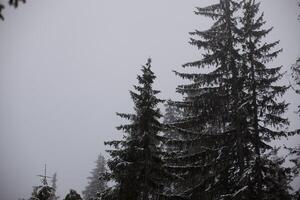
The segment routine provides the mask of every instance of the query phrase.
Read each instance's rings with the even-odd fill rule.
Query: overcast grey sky
[[[116,127],[121,121],[115,116],[115,112],[128,112],[132,110],[132,104],[128,91],[136,81],[136,75],[149,56],[153,58],[153,69],[157,76],[156,88],[162,90],[161,98],[179,98],[175,93],[176,86],[183,82],[170,71],[180,68],[181,64],[199,58],[199,52],[188,44],[189,32],[195,29],[203,29],[208,26],[209,20],[193,15],[194,7],[207,5],[215,1],[209,0],[126,0],[48,0],[36,1],[32,0],[16,10],[9,8],[4,11],[5,21],[0,23],[0,58],[1,62],[0,77],[0,200],[14,200],[20,197],[28,198],[32,190],[32,186],[40,183],[37,174],[42,173],[44,163],[48,163],[49,175],[58,172],[58,193],[62,198],[71,187],[81,192],[85,187],[90,170],[95,166],[94,162],[100,152],[105,152],[103,141],[117,137]],[[274,66],[284,65],[287,70],[300,54],[300,22],[297,22],[297,16],[300,12],[295,0],[263,0],[261,9],[265,12],[265,18],[268,26],[274,26],[274,30],[267,40],[281,40],[280,46],[285,50],[274,63]],[[296,109],[296,102],[300,103],[300,98],[290,92],[285,97],[292,104],[288,115],[292,120],[291,128],[300,128],[299,120],[292,111]],[[288,143],[299,144],[294,137]],[[289,82],[287,76],[284,82]]]

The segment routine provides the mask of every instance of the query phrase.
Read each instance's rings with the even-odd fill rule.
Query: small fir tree
[[[105,166],[106,164],[105,158],[100,154],[96,162],[96,168],[91,172],[91,176],[87,178],[89,180],[88,184],[83,192],[82,192],[84,200],[96,200],[98,197],[97,193],[98,194],[102,193],[106,188],[106,183],[102,177],[106,172]]]
[[[39,186],[35,186],[33,187],[33,191],[31,197],[30,196],[29,200],[56,200],[57,198],[55,194],[55,190],[50,186],[44,182],[43,183],[43,184]]]
[[[51,183],[52,187],[53,188],[55,193],[56,193],[57,189],[57,173],[54,173],[52,177]],[[58,197],[60,196],[55,196],[54,200],[55,198],[55,200],[60,198]]]

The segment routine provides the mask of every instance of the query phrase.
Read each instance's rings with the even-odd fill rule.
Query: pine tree
[[[105,158],[100,154],[96,162],[96,168],[91,172],[91,176],[87,178],[89,179],[89,180],[88,184],[83,192],[83,199],[86,200],[95,200],[98,198],[97,194],[100,193],[102,193],[106,188],[107,187],[106,184],[102,178],[101,178],[106,171],[105,166],[105,162],[106,164]]]
[[[139,85],[134,86],[135,91],[130,91],[131,98],[133,99],[135,114],[127,114],[117,113],[117,115],[130,121],[130,123],[117,127],[118,130],[122,130],[126,133],[123,140],[117,141],[106,142],[107,145],[110,145],[115,148],[112,150],[108,150],[112,159],[108,161],[108,165],[111,171],[110,178],[116,182],[115,190],[113,190],[119,194],[114,194],[118,200],[146,200],[155,199],[162,195],[163,181],[167,175],[163,168],[163,163],[161,156],[160,144],[163,138],[160,134],[162,126],[159,120],[161,116],[160,110],[157,107],[158,104],[164,102],[155,96],[160,92],[151,88],[156,77],[151,68],[151,61],[149,58],[146,65],[142,67],[142,74],[137,77]]]
[[[65,200],[82,200],[81,196],[74,190],[72,188],[69,193],[68,193],[64,199]]]

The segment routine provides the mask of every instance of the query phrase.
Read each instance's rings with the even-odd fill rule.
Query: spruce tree
[[[185,96],[182,102],[174,102],[175,105],[184,110],[185,117],[170,127],[183,134],[180,140],[171,141],[171,143],[182,146],[182,150],[174,160],[170,168],[179,174],[185,176],[186,181],[182,184],[186,189],[179,191],[181,196],[193,199],[210,199],[219,198],[224,194],[232,194],[237,190],[236,185],[236,174],[240,173],[244,170],[243,155],[243,149],[240,131],[240,125],[243,119],[239,112],[241,92],[241,79],[238,69],[240,67],[242,58],[236,46],[239,40],[239,30],[237,26],[237,21],[236,12],[240,10],[241,4],[231,0],[222,0],[218,3],[204,8],[197,8],[195,14],[209,17],[215,21],[212,27],[205,31],[201,31],[197,30],[191,33],[192,37],[190,44],[204,51],[202,59],[182,65],[185,67],[193,67],[200,68],[211,67],[210,73],[182,73],[176,72],[180,77],[191,81],[191,84],[183,85],[178,86],[177,91]]]
[[[96,168],[91,172],[91,176],[87,178],[89,179],[89,180],[88,184],[83,192],[82,192],[84,200],[96,200],[98,197],[97,193],[102,193],[106,188],[106,182],[101,178],[106,171],[105,164],[106,162],[104,157],[100,154],[96,162]]]
[[[43,182],[43,184],[39,186],[35,186],[33,187],[33,191],[31,197],[30,196],[29,200],[55,200],[57,199],[55,194],[55,190],[50,186],[48,184],[44,184]]]
[[[163,123],[165,124],[169,124],[175,122],[181,118],[182,118],[182,116],[183,112],[177,107],[173,105],[172,106],[172,101],[170,100],[168,100],[166,104],[165,102],[165,113],[163,117]]]
[[[145,200],[156,199],[162,195],[163,181],[167,174],[163,168],[163,162],[161,157],[161,153],[160,145],[163,139],[159,132],[162,130],[162,125],[159,121],[161,114],[157,104],[164,102],[155,96],[160,92],[151,88],[156,77],[151,68],[151,61],[149,58],[148,61],[142,68],[142,74],[137,77],[139,85],[134,86],[135,91],[129,91],[134,104],[134,114],[127,114],[117,113],[117,115],[130,121],[130,123],[117,127],[118,130],[122,130],[125,134],[123,140],[106,142],[106,144],[115,148],[108,151],[112,159],[107,162],[111,172],[108,176],[117,183],[114,190],[118,194],[112,194],[119,200]]]
[[[198,61],[187,63],[183,67],[210,68],[209,72],[187,73],[175,73],[181,77],[190,80],[190,84],[178,86],[177,91],[184,95],[183,101],[172,103],[185,111],[185,117],[168,127],[182,134],[182,138],[168,142],[181,148],[176,157],[171,159],[169,169],[182,176],[186,179],[181,185],[186,189],[178,191],[180,196],[192,199],[289,199],[289,184],[291,180],[290,169],[281,167],[285,160],[276,156],[278,150],[270,145],[270,141],[288,136],[284,129],[288,124],[288,120],[282,117],[288,107],[284,101],[279,101],[280,97],[284,94],[288,87],[277,85],[277,81],[281,78],[280,67],[272,68],[266,67],[267,63],[273,60],[282,50],[272,50],[278,43],[263,43],[262,39],[272,30],[265,30],[261,27],[265,24],[262,16],[256,17],[260,5],[250,0],[237,1],[231,0],[220,0],[219,3],[203,8],[197,8],[196,14],[206,16],[214,20],[213,26],[205,31],[197,30],[191,33],[193,37],[190,43],[203,51],[202,58]]]
[[[242,72],[247,76],[244,82],[244,90],[246,94],[244,108],[247,115],[247,123],[245,127],[247,137],[250,145],[247,148],[248,152],[252,159],[248,161],[248,168],[250,172],[248,175],[251,182],[247,184],[249,191],[250,198],[263,199],[271,199],[276,197],[278,199],[290,199],[288,192],[290,179],[290,169],[281,166],[286,161],[283,159],[273,159],[274,155],[268,156],[267,151],[276,153],[276,149],[268,143],[273,140],[288,136],[289,133],[285,132],[285,128],[289,125],[288,119],[284,118],[283,116],[287,109],[288,104],[280,99],[289,88],[286,86],[279,86],[278,82],[284,75],[280,73],[281,67],[269,67],[268,65],[281,51],[281,49],[275,49],[279,41],[271,43],[264,42],[264,39],[272,29],[264,29],[263,26],[266,23],[263,18],[263,14],[259,14],[259,4],[254,0],[246,0],[244,4],[244,12],[242,22],[242,32],[244,67]]]
[[[75,190],[71,189],[69,193],[68,193],[64,199],[65,200],[82,200],[81,195],[80,197],[80,193],[79,195]]]

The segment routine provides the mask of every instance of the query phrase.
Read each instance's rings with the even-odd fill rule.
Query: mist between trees
[[[116,127],[123,136],[120,140],[105,141],[110,158],[106,161],[101,154],[96,163],[96,167],[91,173],[88,184],[83,192],[83,199],[88,200],[199,200],[263,199],[294,200],[300,199],[300,188],[292,188],[291,184],[298,175],[300,167],[300,146],[284,146],[286,155],[278,156],[279,148],[272,145],[272,141],[298,135],[300,130],[289,130],[289,119],[284,117],[290,103],[282,97],[289,89],[300,94],[300,60],[298,59],[288,72],[284,73],[280,67],[271,64],[282,51],[279,41],[265,42],[272,29],[265,20],[258,1],[252,0],[220,0],[217,4],[195,9],[196,17],[207,17],[211,19],[211,26],[206,30],[198,29],[190,33],[190,44],[203,54],[200,58],[182,65],[182,70],[173,72],[180,78],[187,80],[187,84],[177,86],[176,91],[183,96],[179,101],[170,100],[166,101],[156,97],[161,92],[153,88],[156,76],[152,69],[151,57],[146,61],[137,77],[137,83],[130,92],[134,107],[134,113],[117,113],[117,115],[129,122]],[[55,195],[56,187],[56,174],[52,180],[52,184],[48,186],[46,173],[41,185],[34,187],[30,200],[49,200],[60,199]],[[78,200],[82,198],[74,189],[69,191],[64,200]],[[279,84],[280,79],[288,75],[292,77],[290,85]],[[159,106],[164,103],[166,112],[162,115]],[[18,1],[10,1],[11,5],[18,7]],[[194,73],[186,72],[188,68],[196,69]],[[208,67],[210,72],[204,72]],[[286,161],[292,164],[286,166]],[[300,104],[298,112],[300,118]]]

